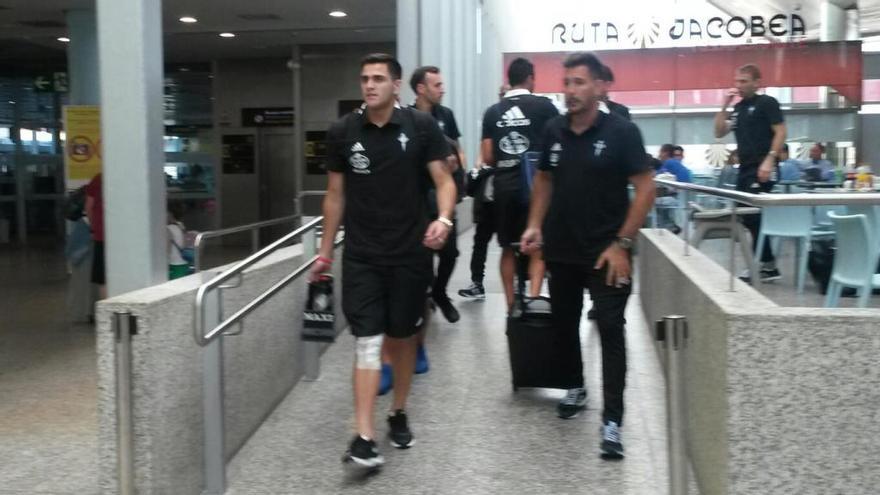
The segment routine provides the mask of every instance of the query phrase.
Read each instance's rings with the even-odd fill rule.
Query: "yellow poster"
[[[89,180],[101,171],[102,165],[100,110],[98,106],[79,106],[69,105],[64,107],[64,128],[66,135],[65,166],[67,173],[67,180]]]

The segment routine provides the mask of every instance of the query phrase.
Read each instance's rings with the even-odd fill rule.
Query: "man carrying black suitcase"
[[[534,251],[542,245],[550,280],[553,324],[557,332],[557,361],[566,371],[568,393],[558,406],[558,416],[567,419],[577,416],[586,406],[579,326],[583,304],[583,290],[587,287],[593,300],[602,347],[604,407],[600,449],[603,458],[618,459],[624,457],[620,429],[623,420],[626,361],[624,312],[631,289],[631,251],[633,240],[654,201],[653,169],[646,159],[641,134],[636,126],[620,116],[599,111],[602,63],[591,53],[574,53],[565,60],[565,95],[568,114],[552,120],[545,126],[539,170],[534,178],[528,227],[520,239],[524,251]],[[628,183],[635,187],[635,198],[630,205]]]

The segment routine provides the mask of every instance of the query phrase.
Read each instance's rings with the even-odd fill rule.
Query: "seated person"
[[[692,182],[692,172],[674,157],[675,146],[671,144],[665,144],[661,146],[658,156],[661,166],[656,172],[658,176],[665,174],[674,176],[676,181],[689,183]],[[681,231],[680,227],[675,223],[674,215],[679,205],[679,201],[676,194],[664,194],[659,190],[655,202],[657,217],[656,226],[660,228],[667,228],[677,234]]]
[[[784,143],[779,157],[780,177],[781,181],[800,181],[802,178],[802,168],[800,162],[790,157],[789,152],[789,148],[787,144]]]
[[[803,166],[804,178],[809,181],[818,182],[830,182],[834,181],[834,167],[829,160],[821,158],[825,151],[825,146],[817,142],[810,149],[810,156],[809,160],[805,162]]]

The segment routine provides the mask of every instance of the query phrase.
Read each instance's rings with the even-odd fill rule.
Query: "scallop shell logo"
[[[659,38],[660,34],[660,24],[655,18],[648,18],[646,19],[639,19],[627,26],[626,35],[633,45],[638,48],[645,48],[653,46]]]
[[[709,147],[706,151],[706,160],[713,168],[722,168],[726,163],[730,154],[724,143],[716,142]]]

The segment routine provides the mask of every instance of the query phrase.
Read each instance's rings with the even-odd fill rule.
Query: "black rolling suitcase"
[[[514,299],[514,305],[507,319],[507,334],[512,375],[512,384],[514,392],[521,387],[548,388],[568,388],[557,365],[558,357],[555,351],[556,339],[556,332],[552,325],[550,299],[546,297],[531,298],[525,295],[525,272],[520,268],[517,279],[517,288]],[[523,264],[518,262],[518,266]]]

